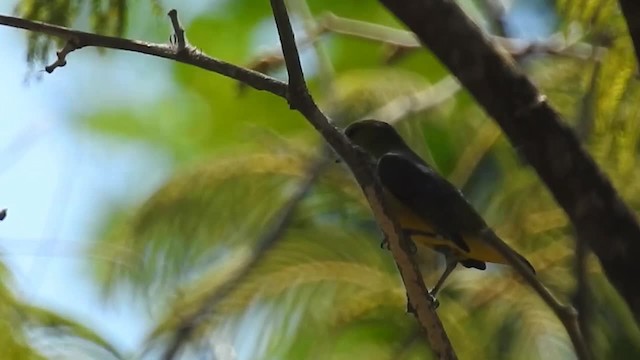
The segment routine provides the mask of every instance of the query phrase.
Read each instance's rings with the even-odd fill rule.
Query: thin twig
[[[404,237],[398,225],[389,215],[388,209],[382,201],[382,190],[379,183],[371,171],[364,155],[354,149],[344,135],[331,126],[326,117],[318,108],[308,91],[303,74],[295,39],[287,11],[283,0],[270,0],[283,51],[289,79],[288,100],[291,108],[297,109],[316,127],[326,140],[343,158],[354,174],[364,192],[378,222],[386,237],[406,288],[409,302],[420,325],[425,332],[431,349],[439,359],[457,359],[456,355],[442,324],[435,311],[433,304],[414,258],[410,255],[409,242]]]
[[[219,303],[237,288],[263,259],[266,254],[281,240],[289,226],[300,204],[315,184],[327,165],[332,162],[324,151],[312,164],[305,178],[299,185],[288,201],[278,212],[268,229],[257,242],[250,258],[236,274],[226,279],[224,283],[212,291],[202,302],[204,306],[180,321],[169,345],[162,358],[166,360],[171,360],[176,358],[180,351],[199,327],[211,314]]]
[[[167,14],[171,21],[177,45],[177,52],[179,53],[185,50],[186,46],[185,32],[180,24],[177,13],[177,10],[171,9]]]
[[[319,36],[314,36],[320,27],[318,19],[313,14],[307,1],[287,1],[287,5],[290,7],[291,11],[296,13],[302,20],[302,24],[305,30],[306,38],[316,38]],[[319,70],[319,80],[324,90],[329,90],[335,70],[331,62],[329,55],[324,47],[317,41],[311,41],[310,43],[314,49],[318,60]]]
[[[590,359],[590,353],[582,335],[578,322],[577,312],[572,306],[562,304],[538,279],[528,266],[524,264],[522,260],[518,258],[510,247],[494,234],[492,230],[486,229],[483,239],[491,246],[496,249],[523,278],[551,309],[561,322],[565,328],[574,346],[579,358],[583,360]]]
[[[287,71],[289,77],[288,82],[288,99],[293,109],[296,97],[310,97],[306,84],[294,35],[285,4],[283,0],[271,0],[271,4],[280,40]]]
[[[421,42],[413,32],[368,22],[340,17],[328,12],[322,17],[322,21],[318,22],[323,26],[315,34],[330,32],[378,42],[404,50],[414,50],[422,48]],[[490,36],[491,40],[498,44],[514,57],[521,57],[536,54],[548,54],[571,57],[586,60],[594,59],[593,55],[595,51],[597,55],[595,59],[599,60],[606,52],[606,48],[593,46],[579,41],[581,36],[574,34],[567,39],[565,33],[556,33],[545,40],[537,41],[525,40],[496,36]]]
[[[226,76],[245,83],[258,90],[264,90],[281,97],[286,97],[286,83],[258,72],[238,66],[210,57],[195,49],[187,49],[190,51],[177,52],[174,46],[163,44],[158,44],[116,37],[107,36],[70,29],[65,27],[10,16],[0,15],[0,24],[45,34],[65,39],[75,39],[77,48],[88,47],[97,47],[115,49],[140,53],[172,60],[191,65]]]
[[[421,49],[422,45],[413,33],[405,30],[353,19],[337,16],[330,11],[318,17],[315,28],[307,30],[306,36],[297,42],[299,48],[317,44],[323,35],[330,33],[378,42],[388,46],[390,50],[386,57],[386,62],[391,62],[413,51]],[[599,61],[608,50],[604,47],[599,47],[580,42],[581,37],[579,33],[575,34],[556,33],[544,40],[525,40],[500,36],[490,36],[490,38],[501,46],[512,56],[517,59],[522,59],[531,55],[544,54],[588,60]],[[283,65],[284,59],[280,49],[275,49],[261,54],[249,63],[248,68],[267,73]]]
[[[66,57],[68,54],[80,48],[77,39],[72,37],[67,40],[65,45],[62,50],[56,52],[57,58],[55,62],[45,67],[45,71],[48,73],[52,73],[56,68],[65,66],[67,64]]]

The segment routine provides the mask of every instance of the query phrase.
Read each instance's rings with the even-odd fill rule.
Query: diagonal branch
[[[411,52],[422,48],[420,41],[412,32],[369,22],[342,17],[329,12],[318,17],[317,24],[313,31],[308,30],[306,36],[297,42],[299,48],[315,44],[320,40],[322,36],[329,33],[381,43],[389,48],[384,61],[388,63],[395,61]],[[544,40],[526,40],[501,36],[491,36],[492,41],[496,42],[515,58],[519,59],[536,54],[546,54],[583,60],[589,60],[600,61],[607,51],[605,47],[592,45],[579,41],[582,37],[580,33],[572,34],[567,38],[567,33],[557,33]],[[263,53],[251,62],[247,67],[266,73],[283,65],[284,61],[281,50],[277,49]]]
[[[388,60],[394,60],[401,55],[405,55],[410,51],[422,48],[420,40],[413,32],[368,22],[337,16],[331,13],[326,13],[318,23],[322,24],[315,34],[320,35],[327,32],[379,42],[389,46],[392,50]],[[501,36],[488,36],[491,40],[499,45],[515,58],[521,58],[535,54],[547,54],[574,58],[582,60],[600,60],[606,51],[606,48],[587,44],[580,41],[580,34],[574,34],[568,38],[565,33],[557,33],[544,40],[526,40]],[[597,57],[592,56],[595,51]]]
[[[409,303],[419,323],[426,335],[432,350],[438,359],[458,359],[442,324],[435,311],[432,299],[429,295],[415,260],[412,256],[408,240],[404,238],[397,223],[390,218],[388,210],[382,200],[382,189],[362,154],[354,150],[350,143],[343,134],[338,131],[329,123],[327,118],[318,108],[308,91],[301,66],[295,39],[287,11],[283,0],[271,0],[271,5],[278,30],[289,78],[288,100],[291,108],[299,110],[323,136],[329,144],[345,161],[354,174],[365,194],[377,221],[384,232],[406,288]]]

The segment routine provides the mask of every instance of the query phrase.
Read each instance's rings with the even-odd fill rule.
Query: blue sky
[[[8,208],[8,216],[0,225],[0,261],[8,265],[12,273],[16,295],[34,304],[43,306],[85,323],[123,351],[137,353],[151,323],[143,306],[132,304],[130,298],[105,304],[99,296],[99,289],[91,282],[87,256],[99,257],[99,254],[87,255],[84,249],[90,241],[100,217],[101,205],[117,199],[135,203],[147,197],[165,178],[170,170],[167,162],[143,148],[94,137],[78,130],[78,124],[87,116],[101,111],[134,106],[141,111],[172,90],[170,64],[165,60],[129,53],[111,51],[102,57],[93,49],[83,49],[69,55],[67,66],[56,69],[51,75],[43,72],[30,73],[26,60],[26,31],[0,26],[0,77],[4,85],[0,89],[0,208]],[[158,42],[167,42],[171,30],[168,20],[160,16],[147,18],[148,24],[139,22],[129,29],[129,37]],[[181,19],[185,25],[205,7],[212,7],[208,0],[164,1],[165,7],[178,6]],[[0,14],[11,14],[16,2],[0,1]],[[225,340],[216,346],[228,359],[232,352]],[[148,38],[149,33],[161,33],[165,28],[167,34],[161,38]]]
[[[29,75],[25,58],[26,50],[25,31],[0,26],[0,79],[4,79],[0,93],[0,207],[8,209],[8,216],[0,225],[0,254],[3,262],[10,266],[17,295],[33,303],[41,305],[85,322],[123,350],[137,350],[148,325],[144,309],[132,306],[129,300],[106,305],[100,301],[98,290],[91,282],[83,248],[88,242],[99,217],[100,203],[127,192],[133,174],[139,173],[141,163],[152,164],[147,177],[136,181],[136,187],[144,190],[135,194],[142,198],[163,179],[168,169],[161,159],[156,159],[138,148],[96,139],[76,130],[73,123],[81,120],[83,115],[106,108],[149,102],[170,89],[166,62],[148,58],[131,61],[133,54],[99,57],[94,50],[82,50],[70,55],[68,65],[49,74],[43,73],[40,81]],[[9,14],[14,5],[0,2],[0,13]],[[147,80],[142,87],[136,79],[146,76]]]

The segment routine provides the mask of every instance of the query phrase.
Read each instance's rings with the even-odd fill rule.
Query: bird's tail
[[[495,234],[493,230],[492,230],[488,228],[483,232],[483,236],[489,236],[494,239],[494,240],[503,244],[508,248],[509,248],[510,252],[530,269],[533,274],[537,274],[534,268],[530,262],[523,256],[521,255],[517,252],[509,247],[500,237]]]

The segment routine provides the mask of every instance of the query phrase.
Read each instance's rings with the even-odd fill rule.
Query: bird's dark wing
[[[414,153],[391,152],[384,155],[379,159],[377,166],[377,172],[383,186],[402,203],[416,213],[432,222],[439,233],[455,242],[462,249],[468,251],[469,247],[465,244],[461,234],[468,233],[475,233],[487,227],[486,223],[453,185],[439,175]]]

